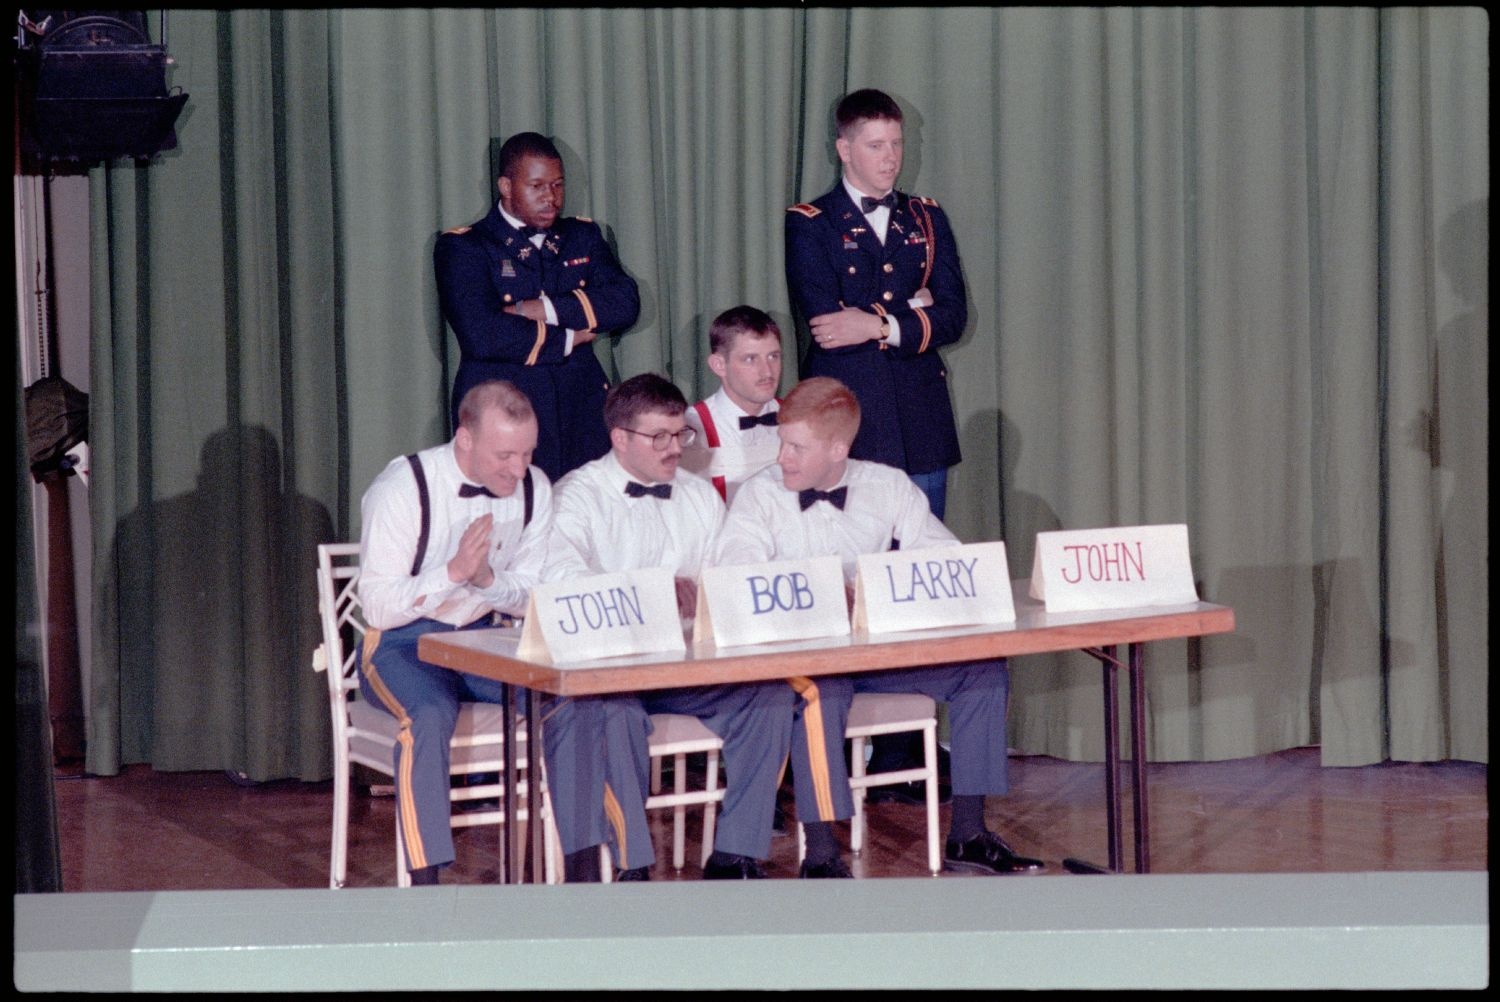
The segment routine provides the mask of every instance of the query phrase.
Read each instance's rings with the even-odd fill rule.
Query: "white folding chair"
[[[387,776],[393,775],[393,750],[399,728],[393,716],[360,699],[357,669],[365,627],[356,591],[359,545],[351,543],[318,545],[318,589],[323,642],[313,654],[313,669],[327,673],[332,722],[334,766],[333,790],[334,796],[330,876],[330,888],[344,887],[347,873],[347,848],[352,764],[358,763]],[[455,776],[500,773],[504,768],[504,715],[501,706],[485,703],[462,703],[451,744],[450,773]],[[545,784],[542,789],[546,882],[559,882],[559,849]],[[498,806],[492,810],[457,812],[450,817],[453,828],[504,824],[504,813]],[[499,783],[453,786],[449,798],[455,802],[501,797],[504,791]],[[396,841],[397,886],[410,886],[401,833],[400,811],[396,812]],[[525,770],[525,731],[517,732],[518,768]],[[529,779],[522,771],[518,796],[524,797]],[[527,821],[524,805],[517,820]]]
[[[700,865],[705,866],[712,852],[717,806],[724,799],[724,790],[719,784],[719,764],[723,741],[696,717],[677,714],[651,714],[653,730],[648,740],[648,750],[651,760],[650,790],[644,804],[646,810],[668,808],[673,809],[673,868],[680,871],[685,866],[685,832],[686,810],[688,806],[704,805],[704,814]],[[706,753],[704,789],[688,791],[687,786],[687,755]],[[663,760],[668,757],[673,760],[673,792],[661,793]],[[604,883],[613,880],[612,855],[607,845],[601,847],[601,867]]]
[[[853,793],[854,811],[850,831],[850,849],[856,856],[863,850],[866,835],[865,790],[871,787],[925,781],[928,858],[929,870],[935,875],[941,871],[940,845],[938,839],[938,782],[935,702],[931,697],[916,693],[858,693],[853,698],[844,736],[852,742],[851,754],[850,786]],[[870,774],[866,773],[865,742],[870,736],[919,730],[923,733],[924,760],[921,767]],[[805,857],[805,833],[798,823],[798,862]]]
[[[719,762],[723,741],[696,717],[676,714],[653,714],[650,718],[654,729],[647,742],[652,763],[651,793],[645,801],[646,809],[671,808],[673,812],[673,867],[682,870],[685,862],[685,819],[687,806],[704,805],[702,847],[700,865],[706,865],[713,848],[717,806],[723,800],[724,791],[719,785]],[[687,755],[706,752],[706,781],[703,790],[687,790]],[[661,762],[668,757],[673,759],[673,792],[661,793]]]

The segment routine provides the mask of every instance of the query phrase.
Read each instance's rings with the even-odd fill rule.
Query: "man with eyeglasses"
[[[724,505],[711,483],[688,472],[677,476],[683,450],[696,436],[685,420],[686,400],[678,388],[664,377],[648,373],[628,379],[610,390],[603,408],[612,451],[564,476],[556,485],[553,528],[559,572],[563,561],[575,561],[579,576],[667,566],[674,573],[679,610],[686,620],[695,614],[697,581],[724,519]],[[613,827],[612,847],[621,880],[646,880],[655,858],[644,809],[649,783],[649,714],[672,713],[695,716],[723,739],[727,784],[716,827],[713,853],[703,871],[706,879],[754,879],[766,876],[759,863],[770,855],[772,817],[780,770],[790,748],[794,693],[781,681],[681,688],[600,697],[604,717],[605,813]]]

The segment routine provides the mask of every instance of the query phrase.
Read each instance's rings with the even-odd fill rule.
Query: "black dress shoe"
[[[835,857],[823,863],[814,864],[804,861],[800,867],[799,879],[852,878],[852,873],[841,857]]]
[[[649,867],[642,867],[617,871],[615,877],[615,882],[642,882],[650,880],[650,872]]]
[[[944,854],[944,870],[962,870],[991,875],[1000,875],[1038,872],[1046,868],[1042,861],[1017,855],[998,834],[987,831],[960,843],[951,839],[946,840]]]
[[[766,875],[759,861],[745,856],[724,854],[725,859],[717,862],[712,856],[703,871],[703,879],[710,880],[735,879],[766,879]]]
[[[873,804],[888,803],[897,803],[910,806],[926,807],[925,781],[915,781],[902,784],[895,784],[887,786],[872,787],[867,790],[867,803]],[[948,805],[952,798],[951,785],[939,781],[938,790],[938,801],[940,805]]]

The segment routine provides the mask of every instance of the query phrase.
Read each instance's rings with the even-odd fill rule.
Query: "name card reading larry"
[[[853,627],[873,634],[938,627],[1012,622],[1016,619],[1004,543],[998,541],[909,551],[899,550],[859,556]]]
[[[841,559],[835,555],[799,560],[706,568],[701,579],[693,637],[695,644],[711,642],[720,647],[848,635],[850,626]]]
[[[533,587],[517,652],[519,658],[560,663],[626,655],[686,650],[672,573],[663,567],[551,582]]]
[[[1177,524],[1046,532],[1037,534],[1030,593],[1033,598],[1042,599],[1048,612],[1092,610],[1193,603],[1198,601],[1191,565],[1186,524]]]

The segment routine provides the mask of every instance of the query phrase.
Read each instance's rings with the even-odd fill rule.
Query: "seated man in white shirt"
[[[531,464],[539,425],[528,398],[507,381],[490,380],[468,389],[459,406],[459,426],[451,442],[392,460],[364,493],[358,591],[367,625],[359,678],[362,696],[400,721],[393,766],[405,853],[413,884],[438,884],[438,870],[455,860],[450,824],[449,748],[461,701],[501,702],[502,684],[494,680],[425,663],[417,657],[418,637],[429,632],[493,626],[496,614],[521,615],[525,610],[531,588],[543,578],[551,534],[552,490],[546,474]],[[557,822],[564,849],[587,862],[591,845],[597,873],[597,847],[603,840],[603,762],[597,735],[603,723],[586,715],[581,720],[567,712],[546,733],[551,776],[583,792],[574,801],[592,805],[578,817],[558,809]],[[584,737],[573,747],[573,724]]]
[[[682,451],[695,435],[683,417],[687,404],[680,391],[662,376],[646,373],[612,387],[603,406],[612,452],[569,473],[557,483],[554,531],[584,566],[577,573],[600,574],[666,566],[674,572],[679,609],[685,618],[694,614],[698,578],[724,517],[724,505],[710,483],[692,474],[677,475]],[[744,879],[765,877],[759,862],[770,855],[771,823],[778,777],[789,750],[794,694],[783,682],[764,682],[661,690],[596,698],[605,708],[606,812],[614,829],[613,847],[622,880],[646,880],[655,857],[643,808],[649,784],[648,713],[674,713],[696,716],[723,739],[727,786],[716,828],[713,853],[703,873],[708,879]]]
[[[879,463],[850,459],[848,453],[860,423],[860,408],[852,393],[836,379],[818,376],[799,383],[782,402],[778,432],[782,443],[777,463],[742,484],[716,545],[714,564],[754,563],[837,554],[843,559],[846,581],[852,582],[859,555],[895,548],[917,549],[959,542],[929,510],[926,496],[903,471]],[[985,797],[1007,792],[1006,712],[1009,676],[1004,660],[790,680],[801,698],[791,747],[797,812],[804,825],[807,849],[801,877],[849,877],[831,822],[852,817],[853,804],[843,750],[849,705],[857,692],[919,692],[948,703],[951,728],[952,818],[944,852],[945,867],[989,874],[1019,873],[1043,869],[1042,862],[1020,856],[984,824]]]
[[[765,311],[743,304],[722,312],[710,325],[708,366],[722,384],[717,392],[687,409],[686,420],[696,433],[693,443],[683,448],[682,468],[709,479],[727,503],[731,503],[739,483],[775,461],[780,442],[776,432],[776,413],[780,405],[775,396],[782,376],[781,330]]]

